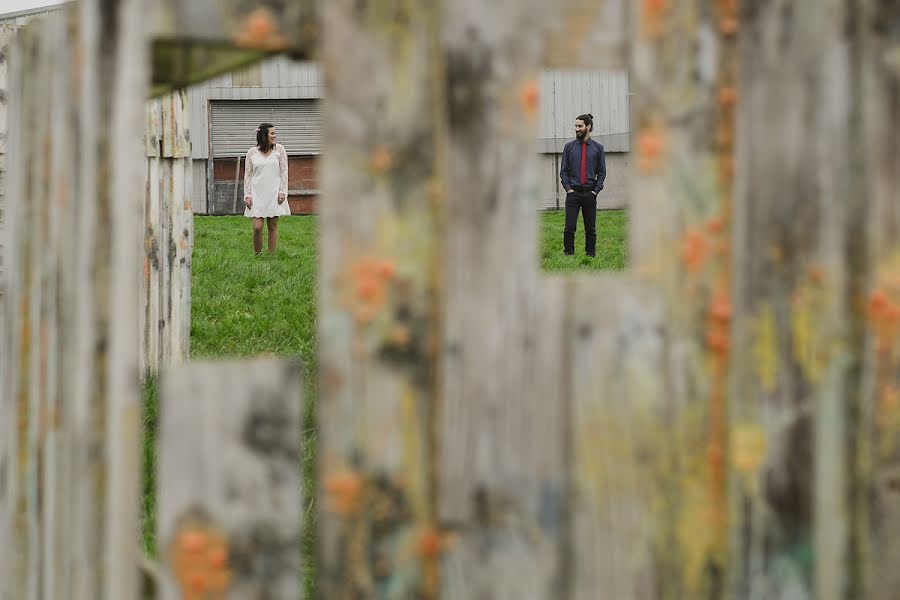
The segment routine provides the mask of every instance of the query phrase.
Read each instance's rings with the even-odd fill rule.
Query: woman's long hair
[[[257,145],[260,151],[267,152],[271,149],[268,142],[268,133],[270,128],[275,126],[270,123],[261,123],[257,129],[256,137]]]

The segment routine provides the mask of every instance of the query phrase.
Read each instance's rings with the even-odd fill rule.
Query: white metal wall
[[[233,87],[231,73],[220,76],[198,85],[188,88],[191,110],[192,136],[192,158],[197,159],[205,159],[209,157],[209,126],[210,122],[209,105],[211,100],[252,100],[317,99],[323,97],[324,93],[318,65],[311,62],[297,62],[283,56],[279,56],[261,62],[258,66],[261,71],[261,87]],[[253,143],[252,134],[245,145],[249,148]]]
[[[285,100],[231,101],[226,100],[214,101],[210,103],[210,131],[212,138],[212,150],[214,158],[243,156],[249,147],[255,145],[255,126],[263,122],[273,123],[276,127],[278,140],[285,148],[289,155],[311,155],[319,153],[321,133],[319,101],[310,99],[302,100]]]
[[[574,122],[577,116],[587,113],[594,115],[593,137],[603,144],[607,152],[629,152],[629,133],[630,129],[627,72],[619,70],[575,71],[570,70],[543,71],[540,82],[540,95],[541,99],[538,150],[543,153],[559,153],[566,142],[574,138]]]

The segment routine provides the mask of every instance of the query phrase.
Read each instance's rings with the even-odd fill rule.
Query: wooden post
[[[192,177],[189,133],[190,129],[187,92],[181,91],[147,103],[146,110],[145,152],[147,159],[144,210],[144,256],[142,292],[142,371],[145,375],[157,373],[161,365],[186,361],[190,353],[190,334],[191,260],[193,244]]]
[[[443,195],[441,133],[444,105],[438,45],[439,8],[435,2],[404,4],[390,10],[378,4],[360,5],[350,0],[339,0],[323,5],[324,38],[320,58],[330,96],[323,119],[323,135],[330,141],[321,161],[324,196],[320,218],[321,236],[319,303],[319,539],[317,596],[325,598],[377,597],[435,597],[438,588],[437,563],[447,538],[435,520],[435,413],[437,406],[436,364],[439,290],[437,210]]]
[[[451,540],[442,557],[441,598],[535,599],[568,595],[567,563],[563,543],[567,536],[565,447],[569,413],[563,394],[563,329],[567,317],[561,280],[540,281],[537,248],[538,170],[534,141],[537,135],[539,98],[538,69],[543,56],[542,29],[551,11],[545,2],[500,3],[468,0],[442,3],[441,27],[447,131],[439,137],[447,170],[440,265],[442,298],[440,409],[437,414],[437,499],[439,523]]]
[[[871,497],[868,512],[857,515],[862,531],[870,527],[865,549],[864,577],[867,584],[865,591],[872,600],[888,600],[900,587],[900,572],[896,569],[900,556],[900,504],[897,500],[900,487],[900,396],[900,337],[897,324],[900,313],[900,186],[900,141],[895,133],[900,125],[900,55],[897,50],[900,41],[896,29],[883,27],[884,23],[896,21],[899,12],[896,3],[882,3],[875,7],[868,7],[868,18],[860,25],[865,27],[863,46],[865,50],[862,85],[866,95],[862,111],[866,135],[864,164],[871,209],[868,216],[869,235],[859,241],[868,240],[873,266],[871,288],[865,303],[871,341],[866,370],[872,390],[871,408],[863,411],[864,424],[868,425],[868,444],[861,444],[861,469],[871,469],[871,481],[860,493],[872,494],[858,498],[864,502]]]
[[[165,566],[160,598],[167,600],[218,597],[246,600],[258,598],[299,599],[300,521],[304,495],[301,478],[301,444],[302,386],[298,364],[264,359],[234,362],[196,363],[179,367],[164,367],[161,376],[157,519],[160,557]]]
[[[0,342],[2,346],[0,353],[0,537],[7,540],[12,539],[14,527],[14,493],[12,486],[15,480],[16,405],[11,396],[12,387],[7,380],[13,376],[14,363],[12,358],[16,353],[7,342],[11,337],[7,336],[8,329],[12,324],[12,313],[7,305],[8,289],[6,266],[11,262],[9,236],[6,229],[10,217],[6,203],[7,194],[10,189],[7,183],[11,160],[6,155],[8,144],[7,116],[11,108],[12,95],[9,88],[9,81],[14,77],[10,51],[14,43],[16,28],[1,26],[0,31],[0,123],[0,233],[0,305]],[[0,583],[0,600],[12,600],[12,589],[10,585],[15,572],[13,545],[8,543],[0,546]]]
[[[75,599],[131,599],[137,596],[138,449],[139,445],[137,278],[140,263],[136,244],[140,190],[140,138],[148,73],[144,67],[147,45],[141,18],[146,8],[141,0],[102,3],[88,0],[43,20],[36,20],[22,31],[16,48],[10,121],[17,152],[10,171],[10,196],[16,198],[11,216],[18,224],[3,253],[17,268],[8,283],[9,297],[14,298],[4,327],[5,373],[2,400],[5,432],[0,474],[0,528],[14,558],[3,563],[2,597],[29,599],[63,595]],[[115,143],[105,132],[116,131]]]

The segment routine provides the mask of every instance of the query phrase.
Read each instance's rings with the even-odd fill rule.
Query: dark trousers
[[[580,211],[583,216],[585,231],[585,253],[590,256],[594,256],[596,252],[596,228],[597,196],[588,191],[574,191],[566,195],[565,208],[564,253],[568,255],[574,255],[574,240]]]

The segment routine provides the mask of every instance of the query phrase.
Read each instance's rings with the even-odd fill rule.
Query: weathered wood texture
[[[272,359],[260,359],[236,362],[198,363],[163,368],[161,374],[157,517],[160,560],[164,563],[161,598],[165,600],[218,597],[241,600],[262,598],[292,600],[300,597],[300,520],[304,494],[301,478],[302,383],[298,364]]]
[[[864,27],[866,51],[862,85],[865,95],[862,113],[866,130],[865,173],[872,205],[868,224],[872,229],[866,238],[870,243],[871,260],[874,266],[872,289],[866,305],[874,350],[868,357],[867,371],[874,395],[869,423],[872,432],[871,455],[872,478],[870,485],[872,503],[867,519],[871,532],[866,575],[871,599],[886,600],[900,588],[900,573],[896,567],[900,558],[900,457],[900,184],[900,140],[896,133],[900,128],[900,34],[896,27],[900,17],[900,5],[896,2],[882,2],[872,9],[860,25]]]
[[[192,175],[188,94],[180,90],[146,104],[146,130],[144,135],[146,160],[146,191],[143,205],[144,255],[141,295],[141,364],[144,375],[158,372],[161,365],[186,361],[190,353],[190,333],[191,265],[193,242]]]
[[[562,299],[560,288],[541,289],[537,267],[536,210],[538,205],[537,156],[532,150],[538,122],[539,67],[542,56],[541,31],[550,8],[544,3],[527,1],[505,4],[472,1],[442,2],[441,41],[445,76],[446,132],[441,138],[447,181],[443,203],[441,280],[443,326],[441,340],[437,469],[438,513],[441,526],[453,533],[454,541],[443,554],[442,598],[539,599],[565,592],[566,580],[561,577],[566,481],[564,454],[566,405],[561,389],[560,352],[547,350],[561,347],[562,311],[550,302]]]
[[[443,540],[436,524],[433,472],[436,395],[437,260],[439,249],[436,208],[442,194],[440,136],[442,105],[437,39],[438,7],[434,2],[389,6],[338,0],[324,5],[323,26],[327,33],[319,56],[332,100],[324,105],[323,134],[330,144],[322,160],[321,177],[330,197],[348,201],[323,203],[320,224],[324,236],[320,257],[319,373],[319,542],[317,596],[325,598],[434,597],[438,583],[436,563]]]
[[[11,461],[14,454],[15,413],[12,402],[7,401],[5,386],[10,372],[10,349],[5,345],[8,322],[5,305],[7,284],[5,278],[5,266],[9,260],[4,249],[7,236],[6,229],[7,223],[4,211],[7,193],[8,166],[7,147],[7,118],[10,100],[13,95],[9,90],[10,66],[10,50],[15,38],[16,28],[0,25],[0,345],[0,409],[0,533],[5,534],[12,532],[13,509],[7,472],[13,468]],[[0,581],[11,581],[12,575],[13,548],[11,543],[0,544]],[[0,583],[0,600],[10,600],[9,591]]]
[[[11,45],[14,39],[17,28],[3,25],[0,29],[0,232],[4,226],[4,203],[6,194],[7,168],[7,156],[8,106],[10,93],[9,84],[9,65]],[[0,236],[0,314],[2,314],[2,305],[4,294],[3,236]],[[2,336],[2,324],[0,324],[0,336]]]
[[[289,2],[281,0],[194,0],[188,3],[177,0],[159,0],[154,3],[154,10],[149,23],[154,40],[153,59],[153,88],[155,93],[201,81],[243,66],[275,52],[287,51],[297,58],[310,58],[314,50],[318,34],[318,3],[312,0],[296,0]]]
[[[734,232],[734,389],[730,418],[735,451],[748,460],[748,472],[734,474],[731,593],[740,597],[794,597],[823,598],[870,597],[889,592],[884,580],[866,580],[866,561],[881,552],[869,545],[869,489],[871,485],[871,393],[866,382],[867,342],[864,301],[873,270],[867,223],[875,204],[866,170],[870,154],[862,116],[867,96],[863,78],[871,55],[871,27],[865,2],[835,3],[823,11],[818,2],[798,2],[791,8],[804,19],[789,18],[782,3],[748,4],[742,9],[741,62]],[[848,150],[836,161],[832,151],[840,144]]]
[[[8,220],[18,226],[10,229],[4,253],[10,265],[3,359],[5,363],[2,394],[4,438],[0,492],[0,537],[11,547],[3,567],[0,596],[7,598],[127,599],[136,597],[139,423],[137,297],[138,248],[134,243],[139,230],[140,149],[147,71],[142,67],[148,49],[141,20],[146,8],[141,1],[99,2],[88,0],[45,19],[36,19],[21,31],[14,53],[15,66],[11,78],[10,142],[17,150],[11,163]]]

